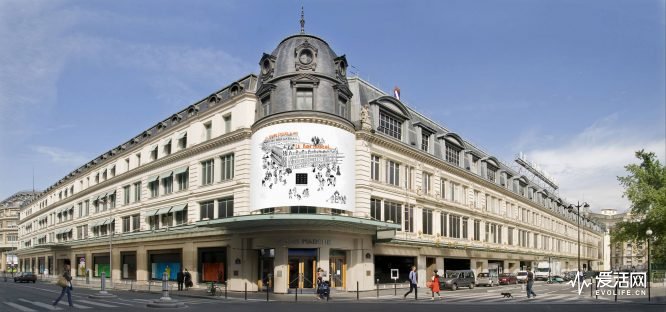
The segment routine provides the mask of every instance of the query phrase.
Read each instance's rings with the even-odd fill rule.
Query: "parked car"
[[[498,282],[501,285],[517,284],[518,282],[516,275],[511,273],[503,273],[499,275]]]
[[[476,283],[475,273],[471,270],[451,270],[446,272],[444,277],[440,277],[440,288],[445,289],[450,289],[453,291],[461,287],[468,287],[471,289],[473,289]]]
[[[36,283],[37,277],[31,272],[23,272],[18,275],[14,277],[14,282],[31,282]]]
[[[528,272],[526,271],[518,271],[516,277],[517,275],[517,279],[518,283],[526,283],[527,281],[527,276]]]
[[[476,285],[479,286],[484,285],[482,286],[487,286],[491,287],[499,284],[499,280],[497,275],[492,274],[488,273],[479,273],[477,276],[476,281]]]

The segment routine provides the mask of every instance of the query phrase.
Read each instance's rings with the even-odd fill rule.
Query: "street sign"
[[[398,279],[399,273],[398,269],[391,269],[391,279],[395,280],[394,281]]]

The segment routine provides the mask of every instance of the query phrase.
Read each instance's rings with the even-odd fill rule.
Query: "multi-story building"
[[[615,225],[619,222],[632,220],[632,215],[628,212],[620,213],[615,209],[602,209],[600,213],[590,213],[590,218],[601,224],[603,224],[606,230],[604,237],[604,261],[603,269],[616,271],[623,270],[647,270],[647,244],[643,241],[612,242],[610,238],[610,233],[614,230]]]
[[[413,264],[424,277],[435,268],[515,271],[543,260],[561,261],[563,268],[575,269],[578,254],[576,217],[565,209],[568,203],[467,141],[361,79],[347,76],[347,57],[337,55],[323,39],[303,32],[284,38],[273,52],[259,59],[260,74],[243,77],[112,148],[59,180],[21,211],[19,252],[22,270],[40,270],[42,262],[53,272],[60,272],[65,264],[71,263],[76,276],[112,274],[114,280],[131,279],[140,283],[166,274],[172,279],[182,267],[191,271],[195,283],[226,280],[231,290],[256,290],[265,284],[280,294],[294,288],[313,288],[317,267],[328,271],[334,288],[372,290],[376,279],[389,283],[392,269],[398,269],[402,281]],[[581,256],[585,267],[597,266],[602,233],[597,225],[585,220],[581,225]]]
[[[17,224],[20,207],[27,202],[39,194],[39,192],[29,191],[22,191],[14,194],[0,202],[0,272],[10,272],[16,270],[18,265],[17,258],[14,252],[17,248],[18,242],[18,228]]]

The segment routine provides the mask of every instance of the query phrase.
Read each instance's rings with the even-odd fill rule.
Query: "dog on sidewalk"
[[[502,292],[501,294],[503,297],[504,298],[514,298],[511,293],[506,292]]]

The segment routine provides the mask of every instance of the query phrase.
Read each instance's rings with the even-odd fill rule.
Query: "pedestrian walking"
[[[408,292],[404,294],[403,299],[407,299],[405,298],[414,290],[415,300],[417,299],[417,285],[418,279],[416,270],[416,266],[412,266],[409,276],[410,288]]]
[[[177,274],[177,278],[178,291],[182,291],[183,290],[184,278],[184,274],[182,268],[181,268]]]
[[[187,290],[191,287],[193,287],[192,278],[191,273],[186,269],[185,268],[184,276],[185,290]]]
[[[71,296],[71,291],[73,288],[71,282],[72,278],[70,272],[70,265],[65,265],[64,269],[64,273],[58,278],[57,283],[58,286],[63,287],[60,295],[52,304],[55,308],[66,292],[67,295],[69,306],[73,307]]]
[[[537,296],[535,292],[534,294],[533,288],[534,280],[534,274],[531,269],[532,268],[528,268],[527,277],[527,289],[526,287],[527,294],[527,298],[535,297]]]
[[[431,284],[431,292],[432,292],[431,296],[431,300],[434,300],[434,294],[437,293],[439,299],[441,300],[442,298],[440,294],[440,288],[439,279],[438,270],[434,270],[434,276],[432,277]]]

